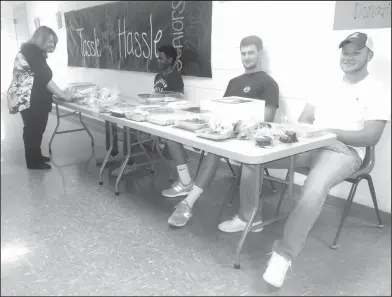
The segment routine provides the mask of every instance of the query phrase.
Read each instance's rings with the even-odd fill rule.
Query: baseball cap
[[[357,46],[359,50],[360,49],[364,49],[362,48],[367,47],[372,51],[374,51],[374,45],[372,40],[367,34],[360,32],[356,32],[350,35],[344,40],[339,44],[339,48],[342,48],[345,44],[350,43],[351,43]]]

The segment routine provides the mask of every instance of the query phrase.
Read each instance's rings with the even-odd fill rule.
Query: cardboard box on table
[[[209,116],[214,118],[221,119],[226,121],[235,122],[239,120],[253,120],[264,121],[265,100],[252,99],[241,97],[223,97],[225,98],[210,99],[200,100],[200,106],[201,110],[205,110],[209,111]]]

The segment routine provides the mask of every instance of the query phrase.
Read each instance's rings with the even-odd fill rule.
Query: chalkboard
[[[156,61],[159,45],[171,44],[177,49],[178,57],[176,68],[181,74],[200,77],[212,77],[211,68],[211,39],[212,1],[120,1],[64,13],[67,37],[68,66],[146,72],[159,72]]]
[[[387,28],[391,28],[391,1],[336,1],[335,3],[334,30],[351,30],[366,29]]]

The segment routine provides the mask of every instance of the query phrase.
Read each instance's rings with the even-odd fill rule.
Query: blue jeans
[[[333,187],[342,182],[349,177],[360,168],[362,161],[357,152],[353,149],[338,141],[335,145],[303,153],[296,156],[295,167],[300,167],[311,168],[301,192],[299,200],[287,220],[285,224],[283,237],[275,242],[273,250],[287,259],[290,260],[296,257],[302,249],[308,234],[321,212],[327,196],[329,192]],[[254,166],[243,165],[240,187],[240,204],[239,217],[244,221],[248,221],[252,213],[254,196],[255,171]],[[267,168],[283,169],[288,167],[289,159],[282,159],[265,164]],[[262,202],[260,205],[255,221],[261,220]]]

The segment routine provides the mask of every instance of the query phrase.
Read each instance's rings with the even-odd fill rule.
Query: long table
[[[256,146],[254,141],[233,139],[222,141],[214,141],[197,137],[195,133],[168,126],[161,126],[145,122],[137,122],[122,118],[115,117],[108,114],[95,115],[101,120],[109,122],[110,134],[110,147],[106,155],[104,163],[101,168],[99,176],[99,184],[103,184],[102,173],[113,146],[112,124],[116,124],[124,126],[125,131],[128,135],[127,153],[121,166],[120,173],[116,182],[115,193],[118,194],[118,185],[125,167],[131,155],[130,140],[129,134],[131,129],[144,132],[189,146],[218,155],[225,158],[234,160],[243,164],[247,164],[255,166],[256,180],[260,182],[254,184],[254,208],[250,219],[242,235],[237,247],[234,268],[240,269],[240,255],[245,239],[250,231],[259,206],[259,201],[264,175],[265,164],[269,162],[284,158],[290,158],[290,165],[289,169],[288,180],[279,180],[279,182],[288,184],[288,194],[292,195],[294,176],[294,170],[295,156],[298,154],[333,144],[336,140],[336,135],[332,134],[327,134],[322,136],[304,139],[300,139],[297,143],[286,144],[282,143],[271,148],[261,148]],[[57,103],[72,109],[74,106],[77,111],[81,112],[85,111],[92,114],[87,107],[76,106],[77,104],[58,102]],[[289,214],[285,214],[263,222],[261,226],[265,226],[286,218]]]
[[[264,177],[264,164],[273,161],[284,158],[290,158],[289,176],[288,180],[280,180],[280,182],[288,184],[288,192],[291,197],[292,193],[294,176],[295,155],[308,151],[316,149],[333,144],[336,140],[336,135],[332,134],[328,134],[318,137],[303,139],[296,143],[278,145],[271,148],[263,148],[257,147],[253,141],[248,141],[233,139],[222,141],[214,141],[197,137],[195,133],[187,131],[170,126],[161,126],[145,122],[137,122],[122,118],[118,118],[103,113],[100,117],[109,122],[111,127],[112,123],[123,125],[129,133],[129,128],[148,133],[218,155],[225,158],[231,159],[244,164],[254,165],[256,170],[256,180],[260,182],[255,184],[254,193],[254,208],[250,219],[242,235],[236,250],[236,257],[234,267],[240,269],[240,253],[245,240],[250,230],[259,207],[259,197]],[[121,175],[130,157],[130,145],[128,142],[128,151],[120,170],[120,174],[117,179],[116,186],[116,194],[118,194],[118,182],[121,178]],[[265,226],[274,223],[287,217],[288,215],[284,214],[263,222],[261,226]],[[102,184],[102,171],[100,174],[100,184]],[[113,140],[111,136],[111,148],[113,144]],[[110,155],[110,149],[106,157]]]

